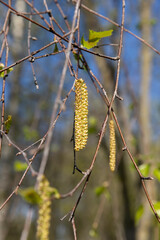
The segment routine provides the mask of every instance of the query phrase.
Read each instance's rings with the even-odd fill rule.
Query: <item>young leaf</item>
[[[146,177],[147,177],[149,173],[150,165],[148,164],[143,164],[139,166],[139,169],[143,176]]]
[[[38,134],[37,130],[33,129],[32,130],[29,126],[25,125],[23,128],[23,132],[24,136],[25,137],[27,141],[34,140],[36,140],[38,138]]]
[[[0,69],[1,71],[4,67],[4,64],[2,63],[0,63]],[[0,77],[4,77],[4,72],[1,72],[0,75]]]
[[[8,74],[12,71],[13,71],[13,68],[9,68],[7,71],[7,75]],[[2,63],[0,63],[0,69],[1,71],[4,67],[4,64]],[[0,77],[4,77],[4,72],[1,72],[0,75]]]
[[[86,41],[82,35],[81,42],[82,46],[88,49],[93,48],[95,46],[96,46],[100,39],[98,39],[94,41]]]
[[[155,168],[157,169],[154,169],[153,173],[154,175],[157,179],[158,180],[160,181],[160,168]]]
[[[144,208],[143,205],[140,205],[137,210],[135,216],[135,223],[137,224],[142,216],[144,212]]]
[[[98,234],[96,230],[96,229],[92,228],[89,232],[90,237],[95,238],[99,237],[98,236]]]
[[[99,39],[113,35],[112,34],[113,30],[103,31],[98,32],[91,30],[89,30],[89,41],[94,41],[95,39]]]
[[[153,204],[156,211],[159,217],[160,217],[160,201],[158,201]]]
[[[103,186],[100,186],[96,187],[94,191],[97,196],[99,196],[104,193],[105,189],[106,190],[105,186],[101,185]]]
[[[55,47],[53,52],[56,53],[58,52],[58,48],[57,43],[55,43]]]
[[[7,70],[7,74],[9,74],[12,70],[13,72],[13,68],[12,67]]]
[[[50,187],[49,190],[50,195],[53,195],[55,199],[60,199],[60,194],[56,188]]]
[[[0,69],[1,71],[4,67],[4,64],[2,63],[0,63]]]
[[[17,160],[17,161],[14,162],[14,170],[17,172],[25,171],[27,167],[27,163],[22,163],[22,162]]]
[[[88,120],[89,122],[89,129],[88,130],[89,134],[95,133],[96,132],[97,124],[97,120],[94,116],[90,116]]]
[[[28,188],[21,190],[19,190],[19,193],[24,200],[29,203],[35,205],[39,204],[41,202],[41,198],[39,194],[35,191],[33,187],[28,187]]]
[[[104,31],[98,32],[91,30],[89,30],[89,37],[88,41],[85,40],[83,36],[82,35],[81,42],[82,46],[83,46],[88,49],[93,48],[95,46],[96,46],[100,39],[101,39],[105,37],[111,36],[113,31],[113,30]]]
[[[12,115],[8,115],[8,117],[6,121],[4,122],[5,128],[5,132],[7,135],[9,131],[12,123]]]

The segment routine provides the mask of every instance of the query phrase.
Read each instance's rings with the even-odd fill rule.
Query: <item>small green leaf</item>
[[[55,197],[53,198],[60,199],[60,194],[56,188],[50,187],[49,186],[49,190],[48,188],[50,195],[53,195]]]
[[[59,51],[58,48],[57,43],[55,43],[54,51],[52,52],[57,53]]]
[[[20,172],[25,171],[27,167],[27,163],[24,163],[20,161],[16,160],[14,163],[14,169],[16,172]]]
[[[12,66],[11,68],[7,69],[7,74],[9,74],[12,70],[13,72],[13,70]]]
[[[2,63],[0,63],[0,69],[1,71],[4,67],[4,64]]]
[[[82,60],[82,55],[81,54],[77,55],[79,54],[75,51],[73,51],[73,55],[76,61],[79,59],[80,60]]]
[[[30,204],[36,205],[40,203],[41,201],[40,195],[37,193],[33,187],[27,187],[29,188],[19,190],[19,193],[24,200]]]
[[[155,168],[157,169],[154,169],[153,173],[155,177],[156,177],[159,182],[160,180],[160,168]]]
[[[99,186],[97,187],[96,187],[94,191],[97,196],[99,196],[104,193],[104,192],[106,188],[105,186]]]
[[[96,46],[100,39],[96,39],[95,41],[86,41],[82,35],[81,42],[82,46],[83,46],[88,49],[92,48]]]
[[[88,129],[88,133],[91,134],[95,133],[96,131],[97,124],[97,120],[94,116],[90,116],[88,120],[89,128]]]
[[[97,237],[98,237],[98,233],[97,233],[96,229],[92,228],[89,232],[90,237],[94,238]]]
[[[9,131],[12,123],[12,115],[8,115],[7,119],[4,123],[5,127],[5,132],[7,135]]]
[[[135,223],[137,224],[142,216],[144,212],[144,208],[143,205],[140,205],[137,210],[135,216]]]
[[[84,36],[82,36],[81,41],[82,46],[83,46],[88,49],[93,48],[95,46],[97,46],[97,44],[99,41],[101,39],[105,37],[111,36],[113,31],[114,30],[102,31],[98,32],[91,30],[89,30],[89,39],[87,42],[84,38]]]
[[[7,71],[7,75],[8,74],[12,71],[13,71],[13,68],[9,68]],[[0,69],[1,71],[4,67],[4,64],[2,63],[0,63]],[[4,72],[1,72],[0,75],[0,77],[4,77]]]
[[[146,177],[147,177],[149,173],[150,165],[148,164],[143,164],[139,166],[139,169],[143,176]]]
[[[160,217],[160,201],[158,201],[153,204],[156,211],[159,217]]]
[[[113,30],[103,31],[98,32],[91,30],[89,30],[89,41],[94,41],[95,39],[99,39],[113,35],[112,34]]]
[[[90,125],[90,126],[95,127],[97,125],[97,121],[96,117],[92,116],[90,116],[88,120]]]
[[[33,129],[32,130],[29,126],[25,125],[23,128],[23,133],[26,139],[26,140],[30,141],[31,140],[36,140],[38,137],[39,136],[37,130]]]

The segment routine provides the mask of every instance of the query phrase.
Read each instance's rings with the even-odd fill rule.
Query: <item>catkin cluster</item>
[[[41,200],[40,204],[39,205],[39,215],[37,223],[37,235],[38,239],[43,240],[48,240],[49,238],[50,218],[51,220],[51,207],[50,192],[50,188],[49,181],[44,177],[46,176],[41,176],[41,178],[39,184],[38,193],[40,194]]]
[[[88,134],[88,94],[87,87],[83,79],[82,78],[80,79],[76,79],[75,84],[75,150],[78,151],[84,148],[87,142]]]
[[[111,171],[114,171],[115,170],[116,158],[116,143],[115,134],[114,121],[112,120],[111,119],[109,123],[110,135],[110,150],[109,163]]]

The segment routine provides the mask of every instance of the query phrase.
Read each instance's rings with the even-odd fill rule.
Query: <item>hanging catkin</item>
[[[82,78],[80,79],[76,79],[75,82],[75,150],[78,151],[84,148],[87,142],[88,134],[88,94],[87,87],[83,79]]]
[[[115,170],[116,158],[116,143],[115,134],[114,121],[112,120],[111,119],[109,123],[110,135],[110,150],[109,163],[111,171],[114,171]]]
[[[44,177],[46,176],[41,176],[41,178],[39,184],[38,192],[41,198],[41,201],[39,205],[39,215],[37,223],[37,235],[38,239],[43,240],[49,240],[49,230],[50,226],[51,212],[51,207],[50,192],[50,188],[49,181]]]

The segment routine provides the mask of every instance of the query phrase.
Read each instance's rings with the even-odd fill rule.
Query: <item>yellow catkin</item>
[[[46,176],[41,176],[41,178],[39,184],[38,193],[40,194],[41,200],[40,204],[39,205],[39,216],[37,222],[37,238],[40,240],[49,240],[49,233],[51,214],[51,207],[50,192],[50,188],[49,181],[44,177]]]
[[[112,120],[111,119],[109,123],[110,135],[110,150],[109,163],[111,171],[114,171],[115,170],[116,158],[116,143],[115,134],[114,121]]]
[[[82,78],[80,79],[76,79],[75,82],[75,150],[78,151],[84,148],[87,142],[88,136],[88,94],[87,87],[83,79]]]

